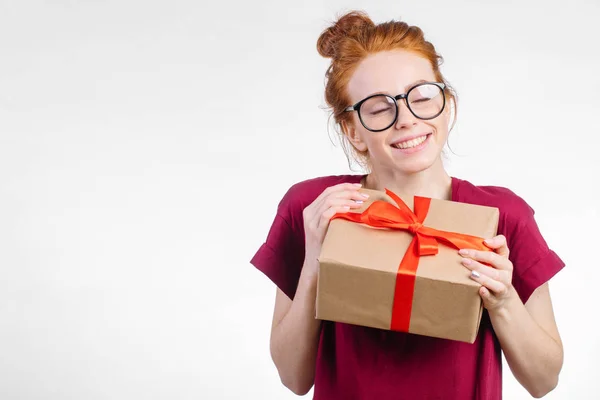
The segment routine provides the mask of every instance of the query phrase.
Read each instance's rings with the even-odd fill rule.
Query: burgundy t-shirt
[[[316,368],[314,399],[321,400],[386,399],[466,399],[496,400],[502,398],[501,350],[488,315],[484,311],[477,340],[472,344],[405,333],[382,330],[327,321],[322,323]],[[507,237],[511,260],[514,266],[513,285],[524,304],[535,289],[546,282],[565,266],[562,260],[547,246],[534,219],[534,211],[525,201],[506,188],[490,186],[476,186],[464,180],[452,177],[452,201],[497,207],[500,211],[498,233]],[[359,183],[363,175],[343,175],[317,178],[294,184],[281,200],[274,220],[265,242],[250,261],[293,300],[304,259],[304,234],[302,211],[327,187],[346,182]]]

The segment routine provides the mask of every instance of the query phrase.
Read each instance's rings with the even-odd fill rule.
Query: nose
[[[417,119],[408,108],[405,99],[397,99],[398,107],[398,116],[395,125],[396,129],[408,128],[417,125]]]

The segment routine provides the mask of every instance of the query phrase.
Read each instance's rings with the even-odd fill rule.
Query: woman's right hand
[[[318,267],[318,259],[323,241],[331,218],[337,213],[344,212],[361,207],[363,201],[367,199],[369,195],[359,192],[362,184],[356,184],[344,183],[333,186],[327,188],[308,206],[303,210],[303,214],[305,237],[305,267],[310,269],[312,272],[316,272]]]

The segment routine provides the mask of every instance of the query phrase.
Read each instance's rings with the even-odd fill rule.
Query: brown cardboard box
[[[396,284],[399,266],[413,239],[413,233],[403,230],[375,228],[367,225],[342,219],[334,219],[330,223],[321,251],[316,306],[316,318],[390,330]],[[462,265],[458,250],[439,241],[438,254],[418,257],[418,266],[414,280],[414,292],[412,298],[412,307],[408,306],[410,317],[408,332],[412,333],[473,343],[476,337],[482,312],[482,302],[478,292],[480,285],[469,277],[470,271]],[[486,238],[496,236],[499,213],[498,209],[455,202],[432,199],[423,226],[440,230]],[[371,196],[356,213],[361,213],[375,201],[385,201],[395,205],[395,201],[383,192],[362,189]]]

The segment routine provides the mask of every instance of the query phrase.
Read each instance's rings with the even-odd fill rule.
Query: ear
[[[367,146],[360,136],[359,132],[355,128],[354,124],[347,121],[342,121],[341,126],[344,134],[357,151],[362,152],[367,152]]]

